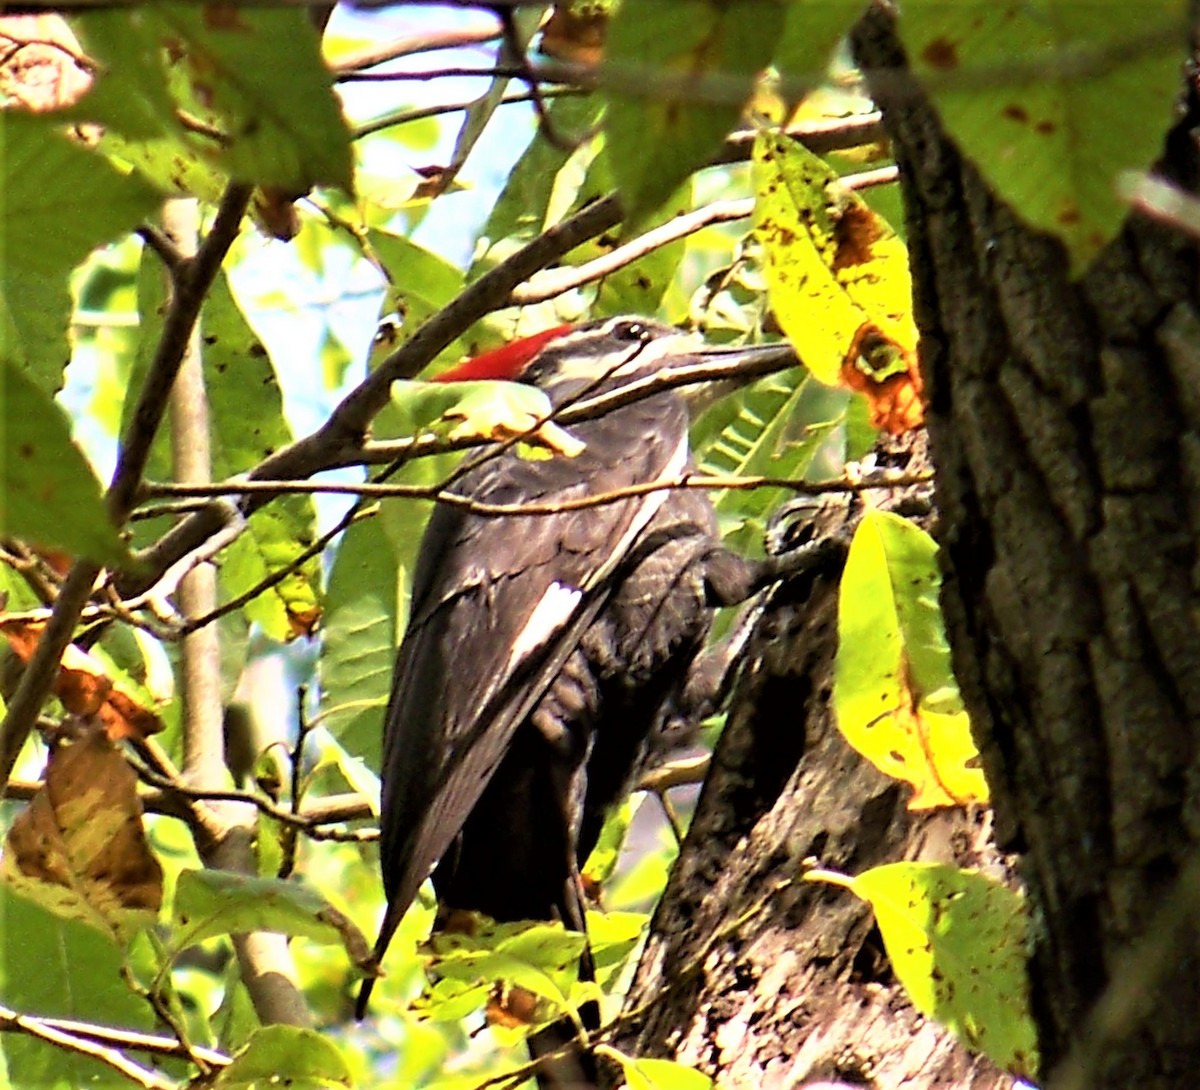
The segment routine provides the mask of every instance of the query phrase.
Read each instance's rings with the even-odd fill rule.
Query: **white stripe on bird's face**
[[[640,322],[625,318],[614,318],[598,327],[576,330],[553,340],[544,355],[554,361],[550,369],[554,382],[577,380],[597,381],[617,377],[655,373],[667,361],[681,362],[704,347],[702,339],[653,322]]]

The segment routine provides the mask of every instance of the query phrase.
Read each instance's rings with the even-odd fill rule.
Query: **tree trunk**
[[[913,1011],[890,969],[869,909],[846,891],[800,880],[812,862],[853,874],[879,864],[910,858],[1005,870],[990,846],[990,815],[951,810],[916,816],[904,808],[910,792],[850,749],[833,722],[830,704],[840,561],[790,584],[767,603],[746,656],[746,665],[690,831],[656,917],[627,1007],[631,1024],[617,1045],[640,1056],[672,1056],[719,1077],[721,1087],[789,1090],[821,1077],[881,1088],[905,1085],[987,1090],[1011,1087],[1012,1079],[955,1044],[948,1032]],[[914,493],[833,498],[812,523],[814,536],[846,540],[865,503],[907,512],[929,509],[928,496]],[[906,470],[924,466],[923,437],[916,434],[880,455],[884,464]]]
[[[1044,1068],[1056,1086],[1175,1088],[1195,1085],[1200,1071],[1200,963],[1195,922],[1200,882],[1188,871],[1200,826],[1197,768],[1200,686],[1195,546],[1200,515],[1200,332],[1194,243],[1173,229],[1136,216],[1080,281],[1071,282],[1064,248],[1020,223],[957,150],[907,75],[890,18],[877,7],[858,28],[855,46],[885,120],[902,173],[925,380],[946,580],[942,597],[956,668],[991,783],[1000,845],[1019,852],[1036,932],[1029,976]],[[1190,192],[1197,188],[1192,109],[1165,140],[1162,174]]]
[[[1191,1088],[1200,1076],[1200,854],[1193,848],[1200,831],[1200,637],[1197,632],[1197,525],[1200,521],[1200,334],[1195,246],[1172,228],[1135,218],[1080,281],[1072,282],[1062,246],[1022,224],[962,157],[909,77],[888,14],[877,5],[855,31],[855,48],[884,117],[902,173],[937,486],[935,526],[946,574],[943,601],[955,662],[994,797],[996,843],[1021,855],[1035,935],[1029,974],[1044,1066],[1053,1087]],[[620,1044],[640,1054],[676,1056],[718,1076],[725,1087],[789,1088],[823,1076],[876,1087],[1003,1087],[1012,1081],[913,1013],[891,975],[867,910],[842,891],[797,881],[806,859],[852,873],[905,857],[998,867],[988,815],[948,812],[918,818],[904,811],[906,792],[849,750],[831,723],[829,696],[834,651],[837,571],[818,572],[772,604],[759,626],[693,827],[658,913],[629,1004],[630,1028]],[[1196,191],[1195,103],[1165,140],[1162,174],[1188,191]],[[836,514],[827,507],[818,533],[842,532],[857,516],[849,500]]]

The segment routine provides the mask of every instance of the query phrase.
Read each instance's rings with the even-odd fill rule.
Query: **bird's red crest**
[[[469,381],[495,379],[512,380],[517,378],[525,367],[543,348],[548,342],[572,330],[572,325],[560,325],[512,342],[474,357],[436,376],[434,381],[441,382]]]

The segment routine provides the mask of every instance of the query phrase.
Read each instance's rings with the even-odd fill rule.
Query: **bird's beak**
[[[696,373],[697,381],[683,386],[680,391],[688,404],[690,414],[695,417],[715,401],[763,376],[799,366],[801,362],[791,345],[786,342],[764,345],[715,347],[694,341],[664,359],[664,371]]]

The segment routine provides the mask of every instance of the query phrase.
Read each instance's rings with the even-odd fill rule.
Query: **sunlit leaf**
[[[952,667],[937,595],[941,580],[936,561],[937,546],[927,533],[894,514],[873,511],[864,516],[851,545],[841,583],[838,626],[839,640],[833,696],[838,725],[850,743],[885,773],[913,784],[910,810],[987,800],[988,791]]]
[[[315,1030],[283,1025],[270,1025],[257,1030],[228,1066],[219,1071],[212,1083],[214,1090],[270,1090],[284,1085],[291,1090],[329,1090],[353,1085],[350,1067],[338,1046],[329,1036]]]
[[[135,178],[121,175],[95,155],[66,140],[46,117],[33,118],[6,110],[0,116],[0,255],[0,359],[21,367],[42,390],[53,393],[62,384],[62,371],[70,356],[67,334],[71,311],[68,274],[96,246],[119,237],[143,221],[159,200],[152,189]],[[86,191],[88,201],[78,199]]]
[[[1076,272],[1113,236],[1127,211],[1115,184],[1123,170],[1147,170],[1162,151],[1162,132],[1171,121],[1179,90],[1179,44],[1187,34],[1185,6],[1174,0],[1151,0],[1133,5],[1117,0],[1031,0],[1018,4],[998,4],[988,0],[913,0],[904,4],[898,27],[915,71],[923,78],[953,137],[1017,214],[1035,226],[1058,235],[1067,244]]]
[[[127,562],[128,553],[108,517],[99,483],[81,451],[72,443],[66,415],[47,392],[6,359],[0,363],[0,532],[39,545],[53,547],[117,567]]]
[[[875,425],[897,434],[922,423],[921,386],[907,249],[891,228],[857,195],[844,187],[824,161],[781,132],[762,130],[756,140],[752,165],[756,195],[755,226],[765,250],[770,305],[799,356],[822,383],[842,383],[868,396]]]
[[[871,904],[893,968],[917,1010],[948,1027],[971,1048],[982,1052],[1005,1070],[1023,1077],[1036,1076],[1038,1065],[1035,1028],[1029,1008],[1026,970],[1028,917],[1022,896],[977,872],[935,863],[901,862],[872,868],[852,878],[826,871],[811,871],[805,878],[843,886]]]
[[[345,916],[313,889],[296,880],[286,881],[252,877],[227,871],[208,869],[183,871],[178,878],[174,904],[174,950],[179,951],[215,935],[268,931],[302,936],[321,944],[342,944],[354,963],[364,967],[370,960],[369,945],[360,930]]]

